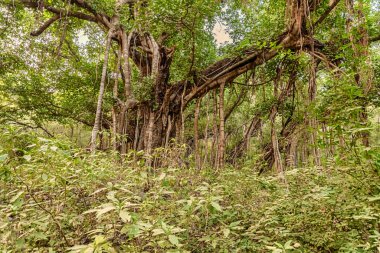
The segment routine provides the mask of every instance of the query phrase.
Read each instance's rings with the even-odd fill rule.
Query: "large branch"
[[[208,92],[219,87],[222,83],[229,82],[246,72],[253,69],[278,55],[279,52],[283,50],[305,50],[309,52],[316,50],[321,53],[321,58],[323,55],[324,60],[328,59],[323,51],[329,51],[327,45],[332,43],[322,44],[310,36],[304,35],[297,38],[289,30],[280,35],[277,40],[274,40],[268,44],[277,45],[273,48],[255,49],[253,48],[245,52],[245,56],[241,57],[230,58],[224,59],[212,65],[205,70],[201,72],[201,76],[193,86],[187,87],[186,95],[184,99],[185,105],[192,100],[203,96]],[[338,4],[341,0],[334,0],[313,25],[315,26],[323,22]],[[376,42],[380,40],[380,35],[369,38],[369,42]],[[327,66],[337,70],[337,66],[333,64],[333,61],[327,61]],[[185,81],[180,84],[183,85]]]
[[[63,16],[74,17],[83,20],[93,22],[104,25],[104,26],[108,27],[108,23],[103,20],[108,18],[102,16],[105,16],[100,14],[89,12],[94,15],[90,15],[82,12],[73,11],[69,11],[64,9],[57,8],[45,3],[44,1],[30,0],[20,0],[20,3],[24,5],[25,7],[34,9],[39,10],[46,10],[53,14],[57,15],[47,21],[46,22],[43,26],[47,25],[45,29],[49,27],[52,23],[60,18],[65,17]],[[56,16],[60,17],[54,20],[53,20]],[[84,10],[88,11],[88,8]]]
[[[82,0],[72,0],[73,3],[79,7],[80,7],[84,9],[93,14],[97,21],[102,24],[107,28],[109,29],[112,27],[111,22],[111,18],[107,15],[103,13],[99,13],[89,5],[86,1]]]
[[[244,57],[238,57],[225,59],[214,64],[201,73],[201,77],[192,89],[187,92],[184,101],[185,105],[193,99],[201,97],[209,91],[219,87],[222,84],[231,81],[242,74],[258,66],[263,64],[278,55],[279,52],[283,50],[293,50],[293,51],[310,47],[311,45],[316,48],[324,47],[323,45],[310,36],[306,26],[307,15],[316,10],[320,4],[321,1],[312,1],[308,3],[309,13],[303,11],[297,0],[292,0],[287,3],[288,12],[294,15],[287,30],[279,36],[276,40],[272,40],[268,45],[276,45],[273,47],[269,47],[261,49],[252,48],[251,50],[246,51]],[[339,2],[339,0],[335,0],[316,22],[321,22],[326,18]],[[303,8],[307,8],[305,5]]]
[[[258,66],[263,64],[276,56],[280,52],[283,50],[297,50],[302,48],[305,49],[309,47],[313,43],[315,48],[320,48],[324,46],[317,41],[311,38],[305,37],[301,40],[297,37],[293,37],[290,33],[285,36],[281,36],[278,40],[271,44],[277,45],[273,48],[255,49],[247,51],[245,57],[239,57],[224,59],[214,64],[202,72],[202,76],[198,82],[186,95],[183,102],[186,104],[192,100],[203,96],[208,92],[219,87],[224,82],[229,82],[246,72],[253,69]]]

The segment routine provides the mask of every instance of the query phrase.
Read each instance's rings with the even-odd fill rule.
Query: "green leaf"
[[[92,246],[84,245],[75,245],[72,247],[68,248],[69,252],[76,253],[83,252],[90,247],[93,249],[93,247]]]
[[[378,196],[368,198],[369,202],[373,202],[378,201],[380,200],[380,195]]]
[[[158,235],[165,234],[165,231],[162,229],[153,229],[152,232],[153,232],[152,236],[157,236]]]
[[[15,196],[10,199],[10,203],[14,203],[15,201],[19,199],[19,197],[25,192],[23,191],[19,191]]]
[[[166,173],[161,173],[159,177],[156,179],[159,181],[163,180],[166,176]]]
[[[352,217],[356,220],[376,220],[376,217],[371,216],[367,215],[356,215],[358,216],[354,216]]]
[[[85,214],[96,212],[96,218],[99,218],[106,213],[116,209],[116,208],[112,203],[109,203],[102,205],[101,208],[97,208],[88,210],[82,213]]]
[[[119,215],[123,222],[130,222],[131,220],[131,215],[129,214],[130,213],[124,210],[121,210],[119,214]]]
[[[229,227],[233,228],[237,226],[241,223],[241,221],[238,221],[230,223]]]
[[[133,224],[129,226],[127,230],[128,235],[132,238],[136,237],[140,232],[140,229],[138,225],[137,224]]]
[[[46,240],[48,238],[44,233],[40,232],[35,232],[31,234],[35,239],[40,240]]]
[[[176,246],[180,245],[179,244],[179,240],[177,236],[173,235],[169,235],[168,238],[171,243]]]
[[[96,245],[100,245],[105,243],[106,241],[105,237],[101,235],[99,235],[95,237],[94,244]]]
[[[230,229],[226,228],[224,230],[223,228],[223,233],[225,238],[227,238],[228,237],[230,233]]]
[[[284,246],[285,249],[295,249],[293,248],[295,247],[291,246],[292,240],[290,240],[286,242]]]
[[[46,181],[48,178],[47,174],[43,173],[42,176],[41,176],[44,181]]]
[[[110,205],[108,206],[106,206],[101,209],[98,209],[97,211],[96,218],[99,218],[103,215],[111,211],[116,209],[116,207],[112,205],[112,206]]]
[[[8,157],[8,154],[3,154],[1,155],[0,156],[0,162],[1,162],[5,161]]]
[[[217,211],[221,212],[222,210],[222,209],[218,202],[212,201],[214,202],[211,202],[212,207]]]
[[[58,149],[59,148],[55,146],[52,146],[49,148],[53,151],[57,151]]]
[[[109,193],[108,191],[107,198],[108,199],[114,202],[118,202],[117,198],[115,196],[116,192],[114,191],[110,191]]]
[[[25,160],[29,162],[30,160],[31,162],[32,157],[29,155],[24,155],[23,157]]]

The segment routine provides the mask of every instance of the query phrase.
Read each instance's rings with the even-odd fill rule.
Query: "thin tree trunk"
[[[184,98],[186,90],[186,84],[185,86],[181,97],[181,101],[180,116],[180,138],[179,143],[184,143],[185,139],[184,137],[185,127],[184,107]]]
[[[116,72],[115,80],[113,88],[113,96],[115,103],[115,104],[112,108],[112,146],[114,151],[117,151],[117,132],[118,134],[117,126],[118,122],[117,121],[117,109],[118,89],[119,73],[121,58],[121,49],[118,50],[117,60],[115,68],[115,74]]]
[[[272,111],[270,116],[271,136],[271,140],[273,148],[274,161],[274,165],[276,170],[278,174],[281,178],[284,177],[284,171],[281,156],[280,149],[279,151],[279,146],[276,129],[275,123],[275,119],[277,114],[277,108],[273,106]]]
[[[73,125],[70,125],[70,141],[73,141],[74,133],[74,129]]]
[[[204,158],[202,163],[205,164],[207,163],[208,153],[209,143],[208,130],[210,117],[209,119],[209,95],[207,95],[206,104],[206,123],[204,135],[205,142],[204,143]]]
[[[146,108],[142,107],[143,108],[139,108],[142,118],[142,124],[140,132],[140,136],[138,142],[137,150],[143,150],[144,148],[145,143],[147,142],[147,138],[146,134],[147,126],[149,119],[149,117],[147,117],[147,113],[145,112]]]
[[[217,123],[218,117],[218,102],[216,92],[216,90],[214,90],[213,95],[213,102],[214,100],[213,107],[213,141],[210,154],[211,156],[210,162],[211,162],[213,166],[217,167],[218,155],[218,150],[219,149],[215,148],[218,143],[218,127]]]
[[[168,123],[165,139],[165,148],[168,148],[169,144],[170,138],[172,127],[172,120],[170,115],[168,115]]]
[[[307,143],[305,142],[303,142],[302,147],[302,151],[301,149],[302,154],[301,161],[303,165],[303,167],[307,167],[309,163],[308,162],[308,154]],[[304,138],[307,139],[307,136],[306,131],[303,135]]]
[[[318,166],[321,166],[321,160],[320,162],[321,157],[320,152],[317,141],[318,125],[317,118],[313,115],[309,116],[307,121],[311,129],[310,138],[310,142],[314,159],[314,164]],[[317,88],[316,79],[316,74],[317,64],[314,57],[313,56],[311,61],[312,61],[310,70],[309,85],[308,91],[309,93],[309,98],[308,105],[310,106],[314,101],[316,97]]]
[[[201,99],[197,99],[196,104],[194,118],[194,150],[195,158],[197,169],[201,169],[201,163],[199,149],[199,140],[198,129],[199,113],[200,109]]]
[[[133,33],[132,32],[127,36],[126,32],[123,30],[121,33],[121,41],[122,51],[123,61],[122,68],[124,75],[125,82],[124,85],[124,90],[126,102],[127,102],[131,95],[131,69],[129,61],[129,51],[131,38]]]
[[[103,66],[99,92],[97,104],[97,108],[96,112],[94,125],[91,136],[90,149],[92,153],[94,153],[96,149],[96,141],[100,125],[101,116],[103,99],[105,87],[105,83],[107,71],[108,60],[109,56],[109,52],[111,44],[112,35],[112,31],[110,30],[107,36],[106,46]]]
[[[286,160],[287,164],[287,166],[292,168],[296,167],[297,163],[297,147],[298,139],[298,135],[296,132],[292,134],[291,139],[289,145],[288,155]]]
[[[139,134],[140,132],[139,133],[140,126],[139,128],[140,120],[140,109],[138,109],[137,112],[137,117],[136,121],[135,134],[133,148],[135,151],[139,148],[138,147]]]
[[[244,153],[248,150],[249,150],[249,145],[251,137],[261,129],[261,121],[260,117],[257,113],[251,121],[247,129],[243,129],[243,138],[240,142],[235,145],[234,151],[231,157],[232,163],[234,163],[235,164],[237,159],[243,156]]]
[[[269,119],[270,119],[271,139],[273,151],[274,163],[275,168],[280,178],[284,178],[284,171],[282,162],[281,155],[279,148],[279,144],[277,136],[276,126],[276,122],[275,122],[278,110],[278,105],[274,104],[271,111]],[[282,71],[283,71],[281,67],[277,67],[277,75],[276,79],[274,83],[273,95],[277,102],[282,102],[284,98],[285,99],[287,92],[288,91],[283,90],[280,95],[278,92],[279,87],[279,83],[281,79]],[[290,83],[290,79],[288,83],[289,84]],[[290,87],[289,85],[287,86]]]
[[[218,161],[218,166],[219,170],[224,168],[225,140],[225,123],[224,118],[225,120],[224,113],[224,91],[225,83],[222,83],[220,87],[219,102],[219,140]]]
[[[147,139],[146,148],[146,158],[147,156],[146,162],[146,164],[149,168],[152,164],[152,155],[153,137],[153,129],[155,117],[153,116],[155,116],[153,111],[150,111],[149,113],[149,117],[148,126],[146,132]]]
[[[124,116],[120,119],[123,121],[123,128],[121,130],[122,137],[121,142],[121,146],[120,151],[121,155],[125,155],[127,153],[128,147],[127,148],[128,143],[127,128],[128,124],[127,111],[125,107],[122,116]]]
[[[328,159],[333,155],[330,153],[331,147],[329,141],[329,140],[328,136],[329,132],[325,123],[322,123],[323,140],[324,144],[325,148],[324,146],[324,151],[326,159]]]

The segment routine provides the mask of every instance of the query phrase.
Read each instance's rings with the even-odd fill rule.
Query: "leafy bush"
[[[287,184],[272,176],[259,177],[249,168],[228,168],[217,173],[211,168],[202,170],[179,168],[148,169],[131,158],[121,164],[115,154],[99,153],[94,157],[63,142],[43,138],[12,128],[2,129],[1,140],[7,140],[0,145],[1,170],[0,209],[0,251],[5,252],[128,252],[324,252],[374,252],[380,248],[379,222],[380,218],[380,198],[379,175],[372,166],[361,168],[346,167],[317,169],[313,168],[297,169],[286,172]]]

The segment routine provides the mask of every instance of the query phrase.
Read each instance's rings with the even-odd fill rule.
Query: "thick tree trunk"
[[[133,35],[132,31],[128,36],[124,30],[121,30],[121,47],[123,59],[122,69],[124,74],[124,88],[125,98],[127,102],[131,97],[131,69],[129,61],[130,56],[129,52],[130,48],[130,42]]]

